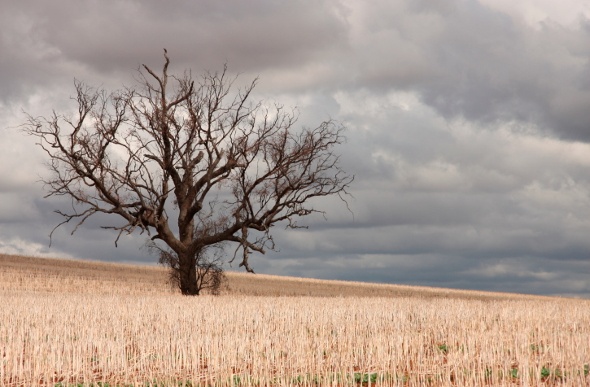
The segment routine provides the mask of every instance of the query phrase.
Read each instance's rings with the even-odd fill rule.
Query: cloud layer
[[[71,238],[67,227],[56,232],[53,247],[47,250],[47,235],[60,219],[51,211],[69,202],[43,199],[43,188],[37,181],[45,172],[43,154],[17,128],[25,119],[22,110],[36,116],[72,110],[73,78],[111,89],[131,84],[141,63],[157,67],[162,63],[162,48],[167,48],[177,72],[190,68],[194,73],[221,68],[225,63],[245,81],[260,76],[256,97],[299,108],[301,126],[313,126],[331,116],[346,125],[348,141],[341,149],[343,166],[356,177],[347,206],[335,199],[322,202],[329,218],[308,218],[309,230],[275,232],[280,251],[251,258],[254,268],[267,273],[535,293],[590,296],[590,238],[590,101],[590,6],[582,2],[523,1],[451,0],[445,2],[328,0],[314,2],[238,1],[115,1],[106,6],[101,2],[56,0],[51,2],[5,2],[0,23],[0,252],[73,256],[96,259],[155,262],[141,247],[145,237],[132,234],[114,249],[114,235],[100,229],[98,219]]]

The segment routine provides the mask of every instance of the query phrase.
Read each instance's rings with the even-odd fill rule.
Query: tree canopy
[[[250,252],[262,253],[275,246],[270,232],[273,225],[283,221],[290,228],[300,227],[296,219],[321,211],[313,206],[312,198],[335,195],[343,198],[353,178],[341,169],[334,148],[345,140],[342,125],[332,120],[325,121],[311,129],[296,129],[296,113],[277,104],[269,106],[250,100],[258,79],[241,88],[234,87],[236,78],[229,77],[226,66],[221,72],[205,73],[196,80],[188,70],[179,76],[169,74],[169,57],[165,51],[162,71],[158,73],[145,65],[140,69],[137,84],[111,93],[75,81],[77,112],[73,115],[54,113],[48,117],[28,116],[25,131],[38,138],[38,142],[48,156],[52,176],[44,180],[50,196],[66,196],[73,200],[73,212],[56,211],[65,218],[56,228],[71,221],[76,222],[73,232],[96,213],[111,214],[123,221],[103,226],[118,231],[116,243],[122,233],[147,232],[155,243],[165,243],[160,254],[168,254],[164,260],[177,276],[182,294],[199,294],[198,268],[213,262],[204,258],[207,247],[231,244],[236,246],[232,261],[239,256],[239,266],[253,272],[248,260]]]

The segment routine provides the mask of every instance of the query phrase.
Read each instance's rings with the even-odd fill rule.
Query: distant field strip
[[[88,261],[38,258],[0,254],[0,291],[12,291],[61,292],[91,294],[178,294],[180,290],[171,288],[167,283],[167,271],[162,267],[131,265]],[[410,297],[433,298],[452,298],[486,300],[528,299],[536,300],[553,298],[528,295],[413,286],[312,279],[236,272],[227,272],[229,285],[222,293],[228,295],[287,296],[354,297]]]
[[[0,377],[3,386],[18,386],[108,382],[110,386],[156,382],[168,385],[190,382],[194,385],[353,385],[365,378],[379,385],[465,385],[540,384],[547,380],[572,385],[584,385],[589,382],[588,367],[590,360],[590,304],[578,301],[479,301],[432,299],[273,297],[232,296],[188,298],[174,295],[128,296],[25,293],[0,297],[0,341],[2,361]]]

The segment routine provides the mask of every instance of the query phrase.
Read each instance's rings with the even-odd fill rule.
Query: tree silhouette
[[[267,106],[249,101],[257,80],[242,88],[234,88],[234,78],[229,79],[226,66],[219,73],[205,73],[196,82],[189,71],[180,76],[168,75],[169,57],[165,51],[163,71],[158,74],[145,64],[140,70],[136,86],[108,93],[75,81],[77,112],[72,117],[54,112],[50,117],[29,117],[23,128],[28,134],[38,137],[39,144],[50,158],[51,177],[45,180],[49,196],[67,196],[73,200],[72,212],[55,211],[65,218],[54,229],[73,220],[76,224],[71,234],[92,215],[99,213],[116,215],[123,223],[103,227],[118,231],[115,245],[122,233],[148,232],[155,247],[163,242],[167,247],[159,247],[160,261],[169,266],[183,295],[196,295],[208,280],[198,274],[215,272],[222,267],[205,258],[208,247],[234,244],[236,248],[232,260],[240,256],[240,266],[253,273],[248,260],[250,252],[264,252],[275,247],[270,231],[273,225],[283,221],[290,228],[298,228],[297,219],[321,211],[313,207],[310,199],[333,195],[343,197],[353,178],[340,169],[338,156],[333,148],[343,142],[343,127],[332,120],[323,122],[314,129],[295,130],[296,114],[279,105]]]

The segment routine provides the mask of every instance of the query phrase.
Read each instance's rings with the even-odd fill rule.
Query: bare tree
[[[168,75],[169,59],[165,50],[163,71],[158,74],[145,64],[140,70],[137,86],[110,93],[75,82],[77,112],[71,116],[55,113],[48,117],[29,117],[23,128],[27,133],[36,137],[50,160],[51,177],[45,181],[49,196],[67,196],[73,200],[72,212],[55,211],[65,218],[54,229],[73,220],[77,222],[71,234],[95,213],[116,214],[124,222],[104,227],[118,231],[115,246],[122,233],[147,232],[151,240],[165,244],[173,259],[164,258],[176,277],[182,294],[195,295],[200,291],[197,277],[199,259],[209,246],[232,243],[237,246],[230,263],[240,256],[239,266],[253,273],[248,261],[250,252],[264,253],[275,246],[269,229],[281,221],[291,228],[300,227],[295,219],[323,211],[314,208],[310,199],[333,195],[343,197],[353,178],[342,171],[333,148],[343,142],[342,127],[334,121],[323,122],[315,129],[295,130],[296,115],[279,105],[269,107],[249,101],[257,80],[242,88],[233,88],[234,78],[228,79],[226,66],[220,73],[206,73],[195,82],[190,72],[178,76]]]

